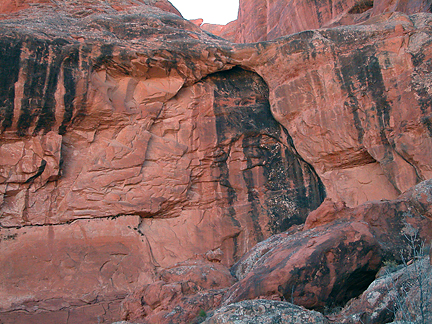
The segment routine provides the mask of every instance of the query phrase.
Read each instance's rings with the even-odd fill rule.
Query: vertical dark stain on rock
[[[35,39],[26,43],[27,49],[30,53],[30,54],[23,65],[23,68],[27,77],[24,86],[24,91],[23,98],[21,102],[21,110],[18,122],[17,134],[20,136],[25,136],[35,120],[41,113],[43,103],[45,83],[47,75],[48,66],[49,48],[48,44],[43,41]]]
[[[20,65],[21,43],[20,41],[14,41],[6,39],[2,39],[0,42],[0,119],[2,131],[12,126],[14,110],[15,88],[15,84],[18,80]]]
[[[98,69],[102,67],[106,64],[109,64],[113,58],[113,55],[114,45],[110,44],[103,44],[100,49],[100,55],[95,59],[94,66],[95,69]]]
[[[259,216],[261,213],[261,207],[259,203],[259,198],[257,189],[255,184],[254,177],[252,170],[253,168],[262,164],[263,157],[259,153],[260,137],[247,137],[245,136],[242,143],[243,151],[247,161],[247,168],[243,172],[243,178],[246,184],[247,188],[248,201],[251,205],[251,208],[249,212],[249,217],[252,219],[255,232],[257,233],[257,239],[260,241],[264,239],[259,223]]]
[[[432,60],[425,60],[424,54],[417,54],[412,56],[411,60],[414,66],[415,72],[416,77],[412,79],[412,86],[418,97],[418,102],[421,110],[422,116],[421,122],[427,130],[430,136],[432,137],[432,97],[429,93],[428,88],[428,83],[424,81],[429,79],[425,76],[432,72]]]
[[[234,226],[241,228],[241,223],[237,220],[234,205],[237,200],[237,195],[229,180],[229,169],[227,164],[227,160],[229,156],[230,152],[229,146],[225,152],[224,148],[220,148],[215,154],[214,159],[214,167],[218,168],[219,172],[219,175],[217,179],[221,187],[225,188],[226,192],[226,198],[228,203],[227,212],[227,216],[229,216]],[[239,253],[238,248],[237,237],[234,237],[233,240],[233,255],[236,260],[242,256]]]
[[[323,185],[311,166],[302,160],[295,150],[291,138],[287,132],[273,117],[270,109],[268,88],[264,81],[255,73],[246,71],[238,68],[232,70],[215,74],[209,77],[215,88],[214,94],[215,98],[214,107],[218,144],[222,147],[230,146],[240,140],[246,164],[246,168],[242,172],[244,182],[246,186],[248,202],[250,206],[249,215],[254,231],[261,240],[264,232],[277,233],[285,230],[293,225],[303,223],[308,213],[319,206],[325,197],[325,191]],[[219,164],[220,184],[233,190],[229,180],[229,169],[226,163],[231,151],[226,151],[227,156],[223,159],[225,164]],[[268,223],[263,223],[260,219],[264,214],[268,215],[263,219],[271,219]],[[236,197],[237,193],[233,192],[228,195]],[[258,183],[265,183],[263,187]],[[234,199],[229,201],[234,204]]]
[[[267,144],[267,156],[264,166],[264,173],[266,180],[265,186],[267,190],[266,199],[266,206],[273,223],[269,224],[273,233],[283,232],[292,226],[304,223],[305,219],[309,212],[317,208],[325,198],[325,189],[323,184],[313,168],[300,157],[295,149],[294,144],[287,130],[279,125],[280,132],[284,134],[287,144],[283,144],[279,142]]]
[[[382,142],[387,142],[387,137],[385,133],[385,129],[390,129],[390,112],[391,108],[386,95],[387,92],[385,86],[378,58],[374,56],[370,56],[367,60],[366,69],[366,78],[365,82],[376,104],[377,113],[379,118],[378,120],[380,129],[380,134]]]
[[[364,133],[368,128],[375,127],[380,135],[381,143],[385,149],[383,158],[379,161],[383,169],[386,173],[391,174],[391,164],[394,159],[392,148],[392,144],[388,140],[386,132],[390,130],[390,114],[391,106],[387,99],[384,81],[378,59],[375,55],[375,50],[373,46],[367,46],[356,51],[351,55],[346,57],[342,56],[339,61],[340,70],[339,77],[342,85],[342,89],[347,93],[349,100],[345,101],[345,106],[353,112],[354,124],[358,132],[360,144],[362,142]],[[371,97],[374,104],[371,108],[363,107],[363,121],[358,114],[360,104],[356,98],[367,95]],[[393,183],[396,189],[397,184]],[[391,182],[392,177],[388,177]]]
[[[74,115],[72,119],[71,124],[77,124],[84,119],[87,115],[87,104],[88,86],[90,82],[90,72],[96,67],[92,64],[91,59],[92,45],[85,45],[79,48],[79,69],[78,76],[75,76],[76,86],[80,78],[83,82],[83,86],[84,88],[80,89],[81,93],[77,93],[74,102],[74,110],[73,108]],[[113,45],[102,45],[101,55],[95,61],[100,63],[103,59],[104,55],[108,55],[108,57],[112,58]],[[72,63],[71,67],[74,67],[74,64]]]
[[[63,97],[65,107],[65,111],[63,115],[62,123],[59,129],[59,134],[62,135],[66,134],[67,127],[70,123],[72,119],[74,111],[74,101],[76,94],[76,79],[75,74],[79,67],[79,53],[78,48],[74,48],[69,54],[67,58],[63,61],[63,74],[65,93]]]
[[[354,116],[354,120],[360,136],[360,129],[366,126],[362,125],[357,111],[359,103],[356,98],[363,95],[370,95],[375,104],[371,109],[376,111],[378,118],[378,125],[381,139],[384,143],[388,143],[384,129],[389,128],[390,112],[391,107],[387,99],[385,86],[379,62],[375,55],[375,51],[372,45],[364,48],[357,50],[351,55],[346,57],[342,56],[339,61],[340,69],[339,79],[341,80],[342,88],[348,95],[351,100],[345,104],[351,108]],[[366,119],[368,115],[366,111]],[[357,104],[357,109],[354,108]]]
[[[46,80],[42,103],[41,111],[39,119],[33,134],[37,134],[40,130],[44,130],[45,133],[51,130],[54,125],[55,121],[55,112],[56,106],[55,93],[57,89],[58,81],[61,68],[62,62],[64,58],[62,49],[66,44],[66,42],[58,40],[51,44],[51,56],[48,68],[49,73]]]
[[[355,95],[355,91],[356,89],[353,83],[352,78],[352,73],[346,73],[348,72],[346,68],[342,70],[335,66],[335,73],[341,85],[342,90],[347,94],[347,99],[344,103],[345,108],[349,110],[349,111],[353,116],[354,123],[357,133],[359,143],[363,143],[364,135],[364,131],[359,114],[358,110],[360,105]]]

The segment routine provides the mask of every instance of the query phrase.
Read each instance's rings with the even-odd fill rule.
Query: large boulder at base
[[[286,302],[267,300],[248,300],[222,307],[208,314],[209,317],[203,322],[206,324],[221,324],[225,323],[248,324],[253,324],[257,323],[264,324],[303,324],[307,323],[314,324],[327,324],[328,322],[324,316],[320,312],[311,311],[299,306]]]
[[[321,309],[344,305],[350,298],[358,296],[372,281],[382,262],[401,262],[411,255],[409,238],[414,237],[415,244],[422,242],[429,243],[432,236],[432,224],[430,210],[432,203],[432,179],[419,184],[394,201],[381,201],[369,202],[355,208],[348,208],[342,203],[337,203],[327,200],[316,210],[310,214],[304,226],[272,237],[258,244],[232,267],[231,271],[240,281],[231,287],[225,297],[225,304],[242,300],[262,297],[269,298],[280,298],[310,308]]]
[[[410,252],[408,248],[407,237],[416,236],[418,241],[429,242],[432,237],[432,180],[427,180],[415,186],[394,200],[387,200],[367,202],[355,208],[349,208],[342,202],[334,202],[330,199],[326,199],[320,207],[314,211],[310,213],[304,226],[305,230],[329,224],[337,220],[358,221],[367,223],[374,236],[380,244],[383,256],[387,261],[394,260],[401,262],[403,257],[408,257]]]
[[[373,280],[381,264],[380,246],[365,223],[344,221],[325,226],[295,233],[285,233],[274,236],[258,244],[252,251],[248,253],[231,269],[240,281],[232,286],[228,291],[224,300],[225,305],[247,299],[264,298],[277,298],[310,308],[323,310],[325,306],[331,307],[337,305],[342,305],[350,299],[359,295]]]

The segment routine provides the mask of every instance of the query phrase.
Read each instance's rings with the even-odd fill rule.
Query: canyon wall
[[[274,1],[264,0],[240,0],[239,6],[238,19],[224,26],[218,25],[204,24],[202,28],[228,40],[238,43],[247,43],[273,40],[279,37],[285,36],[307,30],[340,26],[360,24],[372,18],[385,13],[389,14],[396,12],[411,14],[422,12],[431,12],[432,0],[350,0],[346,1],[336,0],[315,1],[295,0],[278,0]]]
[[[207,33],[184,19],[167,1],[96,1],[60,2],[50,1],[4,2],[0,25],[0,250],[0,321],[7,323],[109,322],[121,319],[148,320],[153,323],[190,321],[202,307],[217,308],[223,301],[240,301],[231,287],[236,279],[227,271],[260,242],[286,231],[307,245],[305,237],[321,235],[323,241],[331,229],[312,229],[310,212],[317,209],[326,197],[349,209],[379,199],[396,199],[400,194],[432,176],[431,67],[432,15],[424,13],[409,16],[399,13],[383,14],[362,25],[306,31],[267,42],[237,45]],[[366,246],[372,251],[363,262],[353,262],[345,273],[348,277],[364,266],[368,274],[365,286],[387,256],[392,255],[370,229],[355,224],[336,227],[353,239],[346,244]],[[418,208],[430,190],[427,184],[411,203],[413,208],[383,209],[383,219]],[[429,236],[429,213],[412,211],[413,225],[423,229],[422,238]],[[274,295],[272,291],[250,292],[244,296]],[[334,299],[340,302],[361,292],[357,291]],[[325,292],[316,304],[307,306],[324,307]],[[215,280],[210,282],[200,276],[204,273]],[[354,222],[376,222],[368,217]],[[179,313],[171,313],[176,305],[181,305]],[[392,233],[401,236],[399,224]],[[337,246],[340,236],[331,237]],[[298,11],[306,4],[295,4]],[[346,217],[338,212],[334,219]]]

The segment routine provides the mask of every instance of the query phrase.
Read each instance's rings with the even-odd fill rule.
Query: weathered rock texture
[[[382,276],[376,279],[360,297],[351,301],[340,313],[331,318],[332,322],[339,323],[361,323],[370,324],[387,323],[395,319],[406,323],[408,322],[429,323],[432,319],[432,278],[431,273],[432,269],[429,258],[422,258],[409,265],[399,265],[393,272],[391,268],[396,266],[387,266]]]
[[[221,27],[217,34],[238,43],[247,43],[272,40],[284,36],[307,30],[345,25],[352,25],[364,22],[373,17],[384,13],[399,12],[410,14],[421,12],[430,12],[432,3],[430,0],[347,0],[333,0],[319,1],[297,0],[288,1],[284,0],[271,1],[263,0],[240,0],[238,20],[225,27]],[[235,33],[231,37],[233,33],[227,31],[235,29]]]
[[[232,323],[245,324],[260,323],[265,324],[276,323],[299,324],[307,323],[314,324],[324,324],[328,323],[325,317],[320,313],[313,311],[309,311],[303,308],[286,302],[282,302],[266,300],[252,300],[250,301],[245,301],[229,305],[221,308],[210,314],[208,319],[205,320],[204,323],[213,324]]]
[[[235,40],[237,29],[237,20],[235,20],[225,25],[207,24],[205,23],[200,26],[201,28],[202,29],[215,35],[223,38],[229,41],[234,42],[235,42],[236,38]]]
[[[134,322],[144,321],[147,323],[192,323],[197,321],[208,311],[219,307],[226,289],[234,283],[234,279],[226,267],[218,263],[205,262],[201,260],[185,262],[164,270],[159,274],[161,280],[146,286],[127,297],[122,304],[122,318]]]
[[[258,242],[305,222],[309,212],[317,208],[326,196],[351,208],[371,199],[395,198],[403,191],[432,176],[431,125],[431,17],[428,13],[409,16],[399,14],[377,18],[372,25],[305,32],[265,43],[236,45],[201,30],[198,26],[181,18],[166,1],[47,1],[3,1],[0,36],[0,320],[6,323],[50,322],[92,322],[118,320],[120,300],[144,287],[165,290],[183,280],[160,279],[162,269],[203,256],[226,267],[234,264]],[[334,247],[365,246],[371,251],[352,252],[353,263],[347,263],[346,276],[359,267],[371,276],[383,255],[372,253],[384,245],[361,220],[351,219],[349,223],[339,224],[348,241],[329,230],[321,232],[309,222],[310,230]],[[171,297],[182,305],[181,320],[191,318],[199,293],[182,293],[156,299],[146,314],[161,322],[160,311]],[[209,305],[217,306],[221,294],[205,287]],[[314,259],[337,269],[339,253],[332,259]],[[421,195],[414,200],[429,211],[428,196]],[[354,295],[349,290],[332,298],[339,303]],[[300,246],[311,239],[304,233],[298,234]],[[320,298],[329,297],[330,285]],[[323,300],[310,303],[321,308]]]
[[[231,287],[225,297],[224,304],[247,299],[262,298],[276,298],[289,301],[310,308],[321,309],[343,305],[350,299],[359,295],[373,281],[382,261],[402,262],[403,257],[406,261],[411,253],[407,237],[416,237],[419,242],[428,242],[432,236],[431,213],[426,211],[431,207],[432,180],[420,184],[395,201],[367,203],[354,209],[344,208],[327,201],[315,211],[310,214],[303,229],[297,229],[276,235],[258,244],[232,267],[232,272],[240,281]],[[314,224],[310,218],[323,220],[321,224]],[[419,208],[418,200],[424,202]]]
[[[36,9],[47,6],[59,10],[64,10],[73,15],[79,17],[86,16],[95,13],[112,13],[116,11],[122,11],[131,7],[143,5],[148,5],[176,14],[181,17],[180,12],[167,0],[110,0],[106,1],[94,0],[80,0],[79,2],[71,0],[55,1],[57,0],[3,0],[0,4],[0,19],[9,19],[12,14],[22,10],[33,8]]]
[[[430,97],[428,77],[430,50],[426,36],[429,31],[430,16],[426,13],[408,17],[397,13],[389,20],[382,24],[304,32],[263,45],[255,45],[267,54],[262,56],[251,56],[251,60],[244,64],[254,66],[269,86],[273,115],[290,133],[298,153],[312,165],[326,187],[328,196],[344,201],[351,207],[372,199],[392,199],[420,181],[431,177],[431,140],[430,125],[431,107],[427,103]],[[258,67],[258,57],[262,63]]]

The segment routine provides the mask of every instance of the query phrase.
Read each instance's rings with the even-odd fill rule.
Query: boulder
[[[343,306],[352,298],[362,293],[373,280],[382,263],[401,263],[413,257],[413,247],[419,244],[429,244],[432,233],[432,223],[428,211],[431,204],[432,180],[428,180],[414,187],[394,201],[381,201],[369,202],[355,208],[348,208],[342,203],[335,203],[328,199],[316,210],[310,213],[304,225],[274,236],[258,244],[232,267],[231,271],[239,281],[230,288],[224,298],[224,305],[248,299],[262,298],[286,300],[313,309],[324,310]],[[388,315],[377,315],[378,321]]]
[[[359,295],[373,280],[381,264],[380,246],[365,223],[341,221],[330,225],[299,232],[293,234],[285,233],[276,235],[260,243],[233,266],[232,271],[240,281],[232,286],[228,291],[224,299],[224,305],[248,299],[260,298],[285,300],[312,309],[323,310],[325,306],[330,307],[344,304],[350,299]]]
[[[347,221],[358,221],[367,223],[374,236],[378,241],[381,247],[383,257],[388,261],[394,261],[401,262],[403,257],[408,257],[409,253],[407,237],[416,236],[419,241],[429,242],[432,236],[432,217],[430,211],[432,204],[432,180],[427,180],[415,186],[394,200],[388,201],[374,201],[365,203],[355,208],[349,208],[342,202],[334,202],[330,199],[326,199],[320,207],[309,214],[304,226],[304,230],[306,230],[330,224],[343,219]]]
[[[329,323],[324,316],[318,312],[308,310],[302,307],[285,302],[266,300],[247,300],[225,306],[218,309],[208,314],[208,318],[202,323],[211,324],[233,323],[244,324],[250,324],[254,323],[271,324],[285,323],[290,324],[299,324],[308,323],[312,324],[316,323],[323,324]]]
[[[361,296],[353,300],[339,313],[331,317],[332,322],[353,324],[358,323],[372,324],[385,323],[395,320],[399,323],[427,323],[431,321],[432,317],[431,307],[432,285],[431,274],[432,268],[427,257],[422,257],[409,265],[403,264],[398,266],[394,265],[388,265],[383,271],[383,275],[376,279]]]

